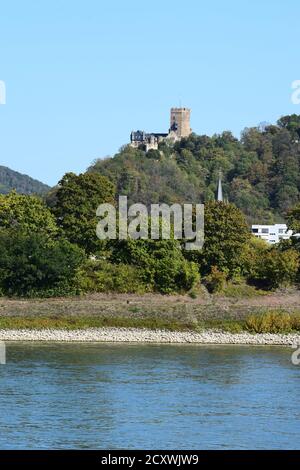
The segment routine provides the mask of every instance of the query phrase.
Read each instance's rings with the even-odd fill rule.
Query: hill
[[[130,203],[137,202],[148,204],[158,202],[172,203],[177,202],[205,202],[215,198],[218,178],[221,170],[223,177],[223,187],[225,196],[231,202],[235,203],[245,214],[249,222],[264,223],[282,222],[288,209],[295,205],[300,199],[300,116],[293,115],[280,118],[275,125],[247,128],[243,132],[240,139],[235,138],[228,130],[220,134],[216,134],[211,137],[193,134],[172,145],[161,143],[158,150],[134,149],[126,145],[113,157],[95,161],[88,171],[97,172],[110,178],[116,185],[118,194],[128,195]]]
[[[28,176],[12,170],[4,166],[0,166],[0,193],[5,194],[9,192],[14,189],[19,193],[28,194],[41,194],[45,193],[49,191],[50,187],[43,183]]]

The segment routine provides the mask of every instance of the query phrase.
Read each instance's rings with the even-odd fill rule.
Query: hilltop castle
[[[170,127],[168,133],[146,133],[143,131],[138,130],[131,133],[130,140],[131,141],[130,146],[137,148],[143,146],[146,151],[153,149],[155,150],[158,149],[158,144],[165,140],[169,140],[173,142],[177,141],[184,137],[188,137],[192,131],[190,127],[190,116],[191,110],[187,108],[171,108],[170,113]]]

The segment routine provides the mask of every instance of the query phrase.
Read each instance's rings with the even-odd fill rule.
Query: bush
[[[154,273],[154,286],[156,290],[162,293],[168,294],[176,292],[182,292],[187,291],[194,287],[200,280],[198,269],[196,264],[187,261],[183,259],[178,259],[171,257],[165,257],[157,261],[154,265],[155,272]]]
[[[44,297],[59,295],[68,295],[78,293],[76,278],[78,268],[84,259],[84,255],[81,249],[65,240],[59,240],[55,241],[51,240],[47,236],[35,233],[28,235],[22,232],[12,231],[0,231],[0,291],[3,295],[14,296],[12,295],[31,297],[39,296]]]
[[[236,284],[229,282],[223,290],[222,293],[225,297],[238,298],[252,298],[257,296],[266,295],[268,294],[267,291],[260,290],[256,288],[253,286],[243,283],[239,284]]]
[[[218,270],[217,266],[213,266],[211,270],[211,273],[207,276],[206,277],[204,282],[207,288],[210,293],[219,293],[223,291],[226,285],[226,281],[227,277],[226,273]]]
[[[291,248],[281,251],[280,247],[270,247],[265,243],[260,240],[259,241],[253,240],[244,255],[244,273],[251,284],[252,283],[259,287],[271,290],[283,286],[287,286],[293,284],[296,280],[297,275],[299,268],[299,254],[295,249]]]
[[[96,261],[90,260],[85,263],[79,274],[80,280],[80,287],[85,292],[107,292],[130,293],[142,293],[152,290],[152,286],[144,284],[143,273],[140,268],[133,266],[121,264],[112,264],[105,260],[100,260]]]
[[[247,329],[253,332],[258,333],[272,333],[289,332],[293,330],[300,330],[300,316],[297,314],[290,314],[286,312],[270,311],[259,315],[250,315],[246,320],[246,325]]]
[[[167,294],[175,292],[184,292],[189,290],[199,282],[200,278],[197,265],[195,263],[188,261],[184,258],[179,244],[177,240],[137,240],[127,239],[129,240],[114,241],[110,243],[111,251],[111,261],[118,264],[124,264],[141,268],[141,273],[144,284],[151,287],[156,291]]]
[[[191,290],[189,293],[189,297],[192,299],[196,299],[198,296],[197,292],[195,290]]]

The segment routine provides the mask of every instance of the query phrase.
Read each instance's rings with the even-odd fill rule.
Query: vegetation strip
[[[189,320],[183,316],[177,319],[173,318],[159,317],[121,317],[111,316],[91,317],[87,316],[79,317],[66,317],[51,316],[45,317],[27,316],[0,316],[0,330],[85,330],[93,328],[129,328],[155,330],[164,330],[172,332],[200,332],[213,329],[226,332],[235,333],[247,332],[252,333],[261,333],[284,334],[300,332],[300,314],[281,311],[270,310],[260,314],[251,314],[241,320],[225,318],[221,319],[201,320],[196,321],[193,319]]]

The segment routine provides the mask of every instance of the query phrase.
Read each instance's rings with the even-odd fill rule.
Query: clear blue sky
[[[238,136],[244,127],[255,125],[262,121],[274,122],[283,114],[300,113],[300,107],[291,103],[291,82],[300,78],[300,27],[300,0],[222,0],[159,0],[144,1],[138,0],[111,0],[17,1],[11,0],[0,5],[0,79],[5,81],[7,89],[7,104],[0,106],[0,163],[32,176],[52,185],[67,171],[82,172],[96,158],[112,155],[128,140],[132,129],[142,129],[150,131],[167,131],[169,123],[169,108],[181,104],[192,108],[192,127],[195,132],[208,135],[230,129]]]

